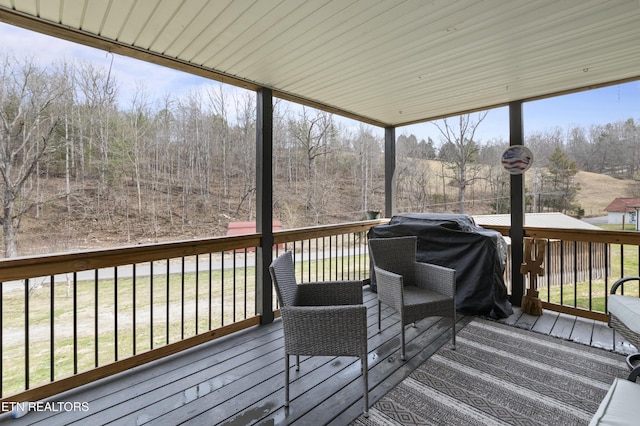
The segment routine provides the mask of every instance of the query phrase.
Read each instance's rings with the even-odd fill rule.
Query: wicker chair
[[[374,238],[369,240],[369,252],[372,259],[377,283],[378,305],[378,329],[381,330],[381,304],[384,303],[397,311],[401,318],[401,359],[405,361],[405,326],[427,317],[434,316],[449,316],[453,318],[453,332],[452,343],[455,350],[456,318],[456,308],[455,299],[456,285],[455,270],[440,266],[416,261],[417,238],[413,236],[408,237]]]
[[[360,358],[364,393],[364,414],[368,417],[368,362],[366,306],[363,305],[362,281],[339,281],[296,284],[292,252],[288,251],[271,262],[269,270],[279,299],[284,332],[285,358],[285,406],[289,406],[289,381],[290,355],[296,355],[296,371],[299,371],[299,355],[346,356],[356,356]]]
[[[615,332],[619,333],[640,351],[640,301],[639,297],[621,295],[616,293],[619,289],[623,288],[623,284],[629,281],[640,281],[640,276],[630,276],[619,279],[612,285],[608,302],[608,323],[610,327],[614,329],[613,346],[615,351]],[[640,373],[640,366],[636,367],[635,363],[640,357],[640,353],[635,353],[627,356],[627,364],[632,371],[633,381]]]

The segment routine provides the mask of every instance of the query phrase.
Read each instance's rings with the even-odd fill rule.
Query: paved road
[[[585,222],[596,225],[605,224],[609,223],[608,222],[608,217],[606,216],[598,216],[600,217],[583,218],[582,220]]]
[[[183,268],[182,262],[170,262],[169,267],[169,274],[179,274],[196,272],[196,261],[186,261]],[[249,253],[246,258],[246,264],[243,254],[238,254],[235,265],[239,268],[255,266],[255,257]],[[2,282],[2,292],[9,291],[24,290],[24,280]],[[117,268],[117,278],[133,277],[133,265],[124,265]],[[151,275],[150,263],[136,265],[136,277],[147,277]],[[77,271],[77,281],[95,280],[95,270]],[[50,280],[50,276],[29,278],[30,287],[37,287],[48,284]],[[99,269],[99,279],[114,279],[116,272],[116,268]],[[167,270],[166,261],[154,262],[154,275],[166,274]],[[317,253],[313,253],[295,253],[296,262],[309,260],[314,261]],[[210,266],[208,256],[200,256],[197,271],[208,271]],[[54,283],[65,283],[73,279],[73,273],[59,274],[54,276]],[[318,259],[339,257],[339,253],[334,250],[330,252],[321,252],[317,254]],[[223,266],[218,255],[211,263],[211,270],[221,270]],[[225,258],[224,267],[229,268],[233,267],[233,259]],[[366,254],[366,249],[363,249],[362,254]]]

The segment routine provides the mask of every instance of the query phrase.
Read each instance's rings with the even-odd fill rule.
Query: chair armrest
[[[420,262],[416,262],[415,273],[416,271],[416,287],[425,288],[451,297],[455,297],[456,287],[455,269],[445,267],[433,264]]]
[[[361,281],[326,281],[324,282],[319,282],[299,284],[298,289],[298,299],[296,303],[299,306],[314,306],[337,305],[354,305],[363,303],[363,285]]]
[[[640,276],[630,276],[628,277],[624,277],[616,281],[612,286],[610,292],[612,295],[616,293],[617,289],[621,286],[626,282],[635,280],[640,281]]]
[[[366,305],[343,305],[341,306],[288,306],[281,309],[285,340],[285,349],[287,353],[305,355],[354,355],[367,356],[367,318]]]
[[[374,270],[376,277],[378,300],[390,306],[399,312],[401,312],[404,303],[403,282],[403,277],[400,275],[381,268],[376,266],[375,265]]]

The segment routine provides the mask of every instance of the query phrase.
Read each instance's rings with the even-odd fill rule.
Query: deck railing
[[[256,298],[256,250],[261,241],[261,234],[252,234],[102,250],[0,260],[0,281],[3,287],[0,302],[0,398],[10,401],[33,401],[177,352],[204,342],[260,323]],[[382,222],[375,220],[331,226],[324,226],[274,232],[274,257],[284,250],[294,250],[300,282],[343,279],[365,280],[370,276],[366,244],[366,230]],[[277,308],[276,298],[272,291],[272,305]]]
[[[261,243],[261,234],[244,235],[5,260],[0,261],[0,281],[3,287],[0,302],[0,389],[2,401],[34,401],[113,374],[260,323],[256,298],[256,249]],[[546,240],[547,248],[544,265],[545,275],[537,280],[544,308],[605,321],[608,289],[617,278],[640,273],[640,233],[625,231],[605,231],[525,228],[525,236]],[[366,240],[367,230],[383,221],[374,220],[330,226],[323,226],[274,232],[273,257],[285,250],[294,250],[299,282],[350,279],[366,281],[370,274]],[[629,285],[625,292],[640,295],[640,288]],[[505,274],[508,287],[512,267],[508,262]],[[276,298],[272,291],[272,306],[277,309]],[[495,227],[507,236],[510,229]]]
[[[546,247],[544,263],[544,274],[536,280],[543,308],[606,322],[606,309],[609,289],[616,280],[624,276],[640,275],[640,232],[624,231],[562,229],[525,227],[525,237],[544,240]],[[640,295],[637,283],[628,283],[624,290],[626,294]],[[505,280],[509,291],[511,272],[510,255],[508,253]],[[488,227],[496,230],[508,237],[509,227]]]

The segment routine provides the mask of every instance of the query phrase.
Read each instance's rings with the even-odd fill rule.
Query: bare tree
[[[76,83],[79,93],[79,99],[82,104],[81,125],[83,129],[81,144],[83,153],[88,159],[87,172],[92,172],[96,168],[100,177],[94,199],[89,201],[89,208],[99,216],[112,220],[114,203],[106,202],[109,196],[110,185],[113,170],[109,168],[110,152],[110,143],[113,138],[112,132],[113,118],[117,111],[116,101],[118,94],[118,87],[110,69],[103,69],[88,63],[81,63],[77,73]],[[94,157],[94,151],[99,154]]]
[[[357,155],[359,159],[359,168],[358,175],[352,181],[358,182],[360,187],[360,208],[365,211],[380,209],[383,206],[376,206],[372,205],[371,197],[376,189],[375,172],[377,166],[376,159],[380,157],[381,149],[379,143],[369,128],[361,124],[358,129],[357,135],[354,142]]]
[[[25,188],[25,183],[36,172],[39,162],[56,149],[57,136],[56,132],[58,120],[55,102],[61,96],[60,79],[55,75],[35,66],[30,59],[20,60],[5,55],[0,66],[0,170],[0,196],[2,204],[2,213],[0,217],[3,227],[5,257],[15,257],[18,253],[16,239],[16,232],[24,215],[38,202],[37,198],[32,198]]]
[[[235,154],[233,157],[233,168],[234,174],[237,178],[238,195],[239,199],[236,215],[239,216],[241,207],[246,204],[247,218],[251,221],[254,217],[254,205],[256,189],[255,184],[255,149],[256,129],[255,112],[256,106],[254,94],[247,92],[236,97],[235,102],[235,112],[237,124],[234,128],[234,136]]]
[[[476,161],[478,153],[478,144],[475,140],[475,133],[478,127],[486,117],[489,112],[485,111],[480,113],[474,118],[469,114],[462,115],[452,120],[443,119],[441,124],[434,122],[444,139],[444,143],[440,151],[440,159],[447,163],[447,167],[455,174],[451,181],[458,189],[458,194],[459,212],[464,213],[464,206],[467,186],[473,183],[478,177],[480,166]]]
[[[312,111],[307,108],[303,107],[298,120],[291,119],[289,123],[289,131],[298,146],[304,153],[306,163],[305,178],[307,191],[305,205],[307,211],[314,211],[317,217],[319,212],[323,207],[321,200],[323,193],[320,192],[320,186],[324,183],[317,180],[317,160],[322,157],[328,155],[331,151],[331,142],[333,138],[335,128],[332,114],[322,111]]]
[[[218,145],[216,148],[217,153],[220,158],[222,171],[222,186],[224,195],[228,197],[230,190],[230,173],[228,165],[229,152],[230,148],[230,135],[228,109],[229,110],[227,97],[222,84],[214,86],[207,87],[206,94],[208,103],[208,107],[212,110],[216,122],[214,128]]]

